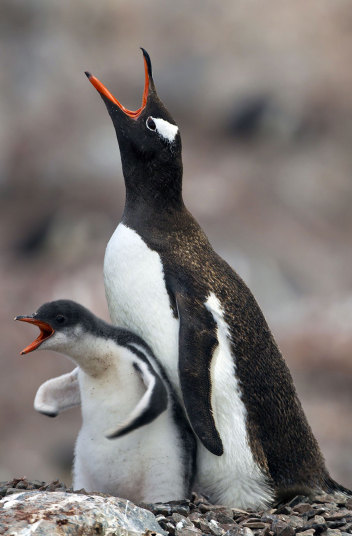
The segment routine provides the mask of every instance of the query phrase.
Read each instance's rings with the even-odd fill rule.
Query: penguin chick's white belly
[[[73,485],[75,489],[84,488],[88,491],[98,491],[126,498],[134,502],[153,502],[175,500],[185,497],[182,444],[179,432],[174,422],[169,408],[152,422],[120,438],[108,439],[104,436],[107,431],[122,422],[135,407],[145,392],[144,384],[134,369],[132,363],[125,363],[119,358],[117,366],[109,366],[103,375],[96,377],[89,376],[80,369],[79,374],[83,423],[76,442],[75,452]]]
[[[166,287],[162,263],[158,253],[150,249],[137,232],[120,223],[111,238],[106,249],[104,264],[104,275],[106,295],[111,319],[113,323],[133,331],[145,340],[149,345],[162,364],[176,392],[180,397],[180,389],[178,375],[178,343],[179,321],[173,315]]]

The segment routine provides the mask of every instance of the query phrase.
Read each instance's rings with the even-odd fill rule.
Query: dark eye
[[[146,124],[147,128],[153,131],[157,130],[156,129],[156,125],[152,117],[150,116],[149,116],[146,121]]]
[[[62,315],[57,315],[56,318],[56,322],[60,324],[63,324],[66,320],[64,316]]]

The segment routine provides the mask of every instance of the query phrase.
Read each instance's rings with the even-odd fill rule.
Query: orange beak
[[[122,105],[110,92],[98,79],[89,72],[85,72],[86,75],[91,83],[97,90],[100,94],[104,96],[114,104],[118,106],[126,115],[134,119],[137,119],[144,109],[146,105],[148,96],[149,88],[149,76],[148,65],[147,60],[145,55],[143,56],[144,60],[145,78],[144,90],[142,100],[142,105],[138,110],[134,111],[129,110]]]
[[[53,328],[47,323],[39,320],[30,316],[18,316],[14,319],[21,321],[33,324],[39,327],[40,333],[38,337],[30,344],[21,351],[20,355],[26,354],[35,350],[40,346],[43,341],[47,339],[54,334],[55,330],[54,332]]]

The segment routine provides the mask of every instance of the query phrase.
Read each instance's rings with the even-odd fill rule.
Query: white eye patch
[[[147,127],[151,130],[156,130],[161,137],[162,137],[170,143],[172,143],[175,139],[176,135],[178,131],[178,127],[161,118],[157,118],[151,117],[155,124],[156,129],[151,129],[148,125],[148,121],[147,123]]]

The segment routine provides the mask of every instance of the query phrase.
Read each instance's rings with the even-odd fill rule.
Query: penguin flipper
[[[206,448],[213,454],[219,456],[223,455],[223,445],[215,424],[211,404],[211,374],[210,367],[213,354],[218,344],[216,333],[216,325],[212,315],[199,300],[176,292],[175,296],[180,323],[179,336],[179,374],[182,393],[187,414],[194,432]]]
[[[150,423],[166,410],[168,403],[168,393],[163,381],[150,364],[146,360],[135,358],[133,365],[146,387],[146,391],[133,410],[128,416],[126,420],[119,424],[117,428],[110,430],[105,434],[108,439],[120,437],[140,427]]]
[[[38,388],[34,402],[34,409],[39,412],[50,417],[55,417],[60,413],[68,409],[79,406],[81,402],[78,378],[78,368],[75,368],[73,371],[51,379],[45,382]]]

